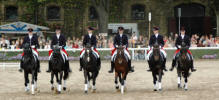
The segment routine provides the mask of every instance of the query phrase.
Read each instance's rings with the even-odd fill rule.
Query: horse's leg
[[[58,85],[58,93],[61,93],[62,85],[61,87],[62,83],[63,71],[60,72],[60,73]]]
[[[34,85],[34,81],[35,77],[34,79],[35,71],[34,69],[32,72],[32,74],[31,87],[32,89],[31,90],[33,95],[35,90],[34,88],[35,86]]]
[[[162,89],[162,82],[161,84],[162,78],[162,73],[163,73],[161,69],[159,69],[159,74],[158,87],[159,91],[163,90]]]
[[[119,73],[115,72],[115,87],[118,91],[119,88],[118,79],[118,74]]]
[[[178,88],[181,88],[181,72],[178,66],[177,70],[178,80],[177,78],[178,84]]]
[[[96,89],[95,83],[96,85],[96,79],[99,73],[98,71],[94,73],[93,73],[92,77],[93,75],[93,86],[92,89],[94,93]]]
[[[64,79],[63,90],[65,91],[67,86],[66,85],[66,81],[68,77],[69,72],[68,71],[64,71]]]
[[[153,81],[154,87],[154,91],[157,91],[157,80],[156,73],[152,71]]]
[[[57,90],[60,90],[58,89],[59,87],[59,76],[58,78],[59,74],[58,72],[56,73],[55,73],[57,85]]]
[[[91,89],[90,82],[92,76],[93,78],[93,74],[90,75],[89,71],[88,73],[87,71],[87,76],[88,80],[87,85],[88,83],[88,89]]]
[[[187,71],[184,76],[184,82],[185,80],[184,89],[186,92],[188,89],[188,79],[189,71]]]
[[[29,81],[28,74],[25,70],[24,72],[25,84],[25,91],[28,92],[30,88],[29,87]]]
[[[84,70],[84,74],[85,82],[84,81],[85,85],[85,89],[84,90],[87,95],[88,91],[88,75],[86,74],[88,74],[86,70]]]
[[[124,82],[125,84],[124,80],[126,75],[126,72],[123,72],[121,75],[121,93],[124,94]]]
[[[54,73],[55,72],[51,71],[51,78],[50,82],[52,86],[51,85],[51,90],[54,90]]]
[[[35,92],[37,89],[37,82],[38,72],[35,72],[35,82],[34,80]]]

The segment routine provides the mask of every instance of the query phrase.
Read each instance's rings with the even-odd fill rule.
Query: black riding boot
[[[166,58],[164,58],[163,69],[165,71],[167,71],[166,66]]]
[[[131,60],[129,60],[128,63],[129,70],[130,72],[134,72],[134,68],[132,67],[131,66]]]
[[[115,65],[113,61],[111,61],[111,69],[107,72],[112,73],[113,73],[114,69],[114,65]]]
[[[37,72],[40,73],[41,72],[40,67],[40,62],[38,58],[37,61]]]
[[[170,69],[170,71],[174,71],[173,70],[176,65],[176,60],[174,58],[172,61],[172,65]]]
[[[23,61],[21,61],[20,64],[20,69],[17,71],[22,72],[23,71],[23,67],[22,64],[23,66]]]
[[[147,70],[148,72],[152,71],[151,68],[152,70],[150,62],[148,60],[149,69]]]
[[[67,61],[65,62],[68,72],[72,72],[72,71],[69,65],[69,60],[65,60]]]
[[[197,70],[195,68],[194,70],[193,60],[191,62],[191,71],[194,72]]]
[[[82,58],[80,58],[80,66],[79,71],[82,71],[82,67],[83,63],[82,62]]]

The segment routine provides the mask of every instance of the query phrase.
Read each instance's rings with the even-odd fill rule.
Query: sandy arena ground
[[[114,74],[110,74],[107,72],[110,66],[110,63],[106,61],[102,63],[102,67],[96,84],[97,89],[96,93],[89,92],[89,95],[84,94],[84,80],[83,73],[78,71],[79,66],[79,62],[72,62],[71,65],[73,72],[67,82],[67,86],[68,88],[67,92],[63,92],[60,94],[56,94],[50,90],[50,75],[44,71],[47,69],[47,63],[41,63],[41,68],[42,72],[38,75],[38,88],[40,92],[35,95],[32,95],[29,93],[24,92],[24,82],[23,73],[19,73],[16,68],[12,68],[0,69],[0,100],[219,100],[219,60],[200,60],[195,62],[196,67],[198,71],[192,74],[189,80],[189,90],[187,91],[177,89],[177,82],[176,69],[172,72],[166,72],[162,82],[163,87],[163,91],[159,92],[153,92],[152,76],[150,72],[145,71],[147,66],[145,62],[141,61],[141,62],[134,61],[132,65],[135,65],[135,72],[128,75],[127,80],[127,92],[123,95],[116,91],[114,87]],[[172,62],[167,62],[168,70]]]

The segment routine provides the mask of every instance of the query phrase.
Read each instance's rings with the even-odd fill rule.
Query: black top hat
[[[32,32],[34,30],[32,28],[28,28],[28,32]]]
[[[157,26],[153,27],[153,31],[159,30],[159,27],[155,27]]]
[[[117,30],[123,30],[125,29],[121,26],[117,28],[119,29]]]
[[[93,30],[95,29],[89,26],[88,29],[89,30]]]

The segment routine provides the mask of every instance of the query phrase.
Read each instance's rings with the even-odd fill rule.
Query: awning
[[[11,34],[26,34],[28,33],[27,29],[28,31],[28,28],[32,28],[34,33],[37,33],[41,31],[46,31],[50,29],[48,27],[40,26],[24,22],[17,21],[19,22],[15,22],[3,25],[0,26],[0,33]]]

